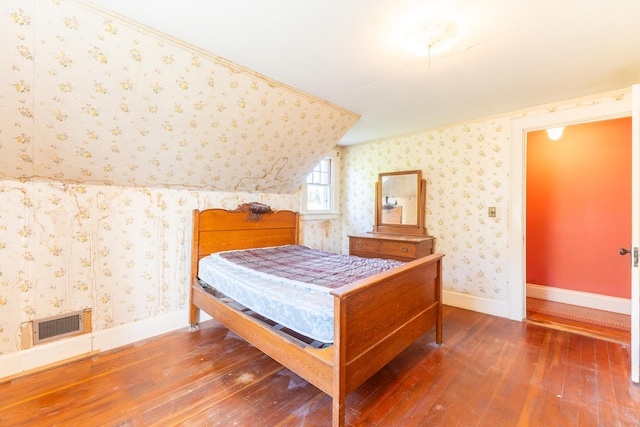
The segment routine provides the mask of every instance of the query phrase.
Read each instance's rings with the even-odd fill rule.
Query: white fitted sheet
[[[226,261],[216,254],[201,258],[199,265],[199,278],[208,285],[255,312],[301,334],[323,343],[333,343],[333,297],[329,293],[329,289],[264,274],[240,267]]]

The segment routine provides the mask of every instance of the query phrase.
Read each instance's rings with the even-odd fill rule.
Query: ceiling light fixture
[[[451,49],[458,42],[460,34],[457,23],[447,18],[428,18],[414,22],[409,26],[404,34],[403,46],[406,51],[414,55],[431,57],[445,52]]]
[[[559,140],[562,136],[563,135],[564,127],[559,127],[557,128],[553,128],[547,129],[547,133],[549,138],[554,141],[555,141]]]

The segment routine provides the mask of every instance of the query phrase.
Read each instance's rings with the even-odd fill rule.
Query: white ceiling
[[[95,4],[229,60],[268,77],[357,113],[362,117],[341,140],[342,146],[441,126],[521,109],[628,87],[640,81],[640,0],[450,0],[446,1],[384,0],[333,0],[311,1],[289,0],[187,0],[175,1],[91,0]],[[395,30],[406,18],[424,14],[447,16],[457,21],[464,35],[451,52],[429,58],[412,56],[401,49],[394,38]]]

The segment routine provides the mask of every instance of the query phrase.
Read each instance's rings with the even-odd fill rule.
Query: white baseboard
[[[5,355],[0,355],[0,379],[16,375],[77,358],[90,354],[111,349],[165,333],[174,330],[188,327],[189,310],[183,310],[171,313],[79,336],[63,339]]]
[[[146,319],[141,321],[123,325],[93,333],[93,346],[94,350],[104,351],[142,340],[174,330],[188,327],[189,312],[188,309]]]
[[[470,310],[500,317],[510,318],[509,317],[510,308],[507,302],[497,301],[479,297],[473,296],[451,291],[443,290],[443,304]]]
[[[532,284],[526,284],[526,296],[535,298],[598,309],[618,313],[631,315],[631,300],[623,298],[607,296],[603,295],[571,290]]]

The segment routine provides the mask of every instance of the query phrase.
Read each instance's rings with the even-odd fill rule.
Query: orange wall
[[[630,246],[631,237],[631,118],[624,118],[607,121],[566,127],[563,137],[557,141],[550,140],[545,131],[530,132],[527,137],[526,208],[526,274],[528,283],[625,298],[630,298],[630,255],[619,256],[619,248]]]

